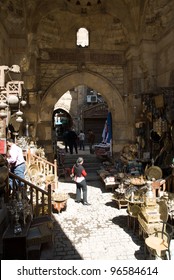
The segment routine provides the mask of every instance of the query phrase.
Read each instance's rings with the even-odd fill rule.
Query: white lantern
[[[18,123],[23,122],[23,120],[21,116],[19,116],[16,118],[16,122],[20,122]]]
[[[23,106],[25,106],[27,102],[24,100],[23,100],[19,103]]]
[[[0,113],[0,117],[3,118],[7,117],[7,112],[5,110],[1,110]]]
[[[19,109],[16,113],[17,116],[22,116],[23,114],[23,112]]]
[[[0,103],[0,109],[4,109],[8,106],[7,103],[6,103],[2,101]]]

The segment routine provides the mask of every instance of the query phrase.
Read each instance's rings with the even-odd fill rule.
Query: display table
[[[104,184],[106,190],[111,189],[112,191],[113,193],[114,191],[118,186],[119,184],[119,182],[113,181],[114,182],[107,181],[107,178],[103,180]]]
[[[103,170],[98,171],[98,173],[104,185],[106,190],[111,189],[112,191],[112,192],[117,188],[120,183],[121,182],[117,181],[116,176],[114,175],[115,174],[108,171],[103,169]]]
[[[114,195],[113,193],[112,199],[115,200],[118,207],[120,209],[124,207],[124,208],[126,207],[127,209],[128,204],[129,204],[125,197],[125,193],[121,193],[118,188],[117,190],[116,188]]]
[[[126,207],[127,209],[128,203],[125,199],[117,198],[113,198],[115,197],[111,198],[116,201],[117,204],[119,209],[124,208]]]
[[[105,144],[101,143],[99,144],[94,146],[96,156],[107,156],[109,157],[111,153],[110,150],[110,144]]]

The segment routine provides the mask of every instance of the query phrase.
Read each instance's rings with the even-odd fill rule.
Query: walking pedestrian
[[[79,150],[83,150],[81,149],[85,150],[85,134],[81,129],[80,132],[78,136],[79,140]]]
[[[69,147],[70,154],[73,154],[73,150],[74,148],[77,155],[78,153],[77,146],[77,142],[78,138],[77,134],[74,129],[70,129],[67,134],[67,138]]]
[[[82,157],[79,157],[76,162],[72,168],[72,174],[74,174],[74,180],[76,183],[76,202],[79,203],[82,201],[83,205],[87,206],[91,204],[87,202],[87,185],[86,180],[87,172],[86,172],[84,167],[83,166],[84,161]],[[83,192],[83,198],[81,201],[81,192]]]

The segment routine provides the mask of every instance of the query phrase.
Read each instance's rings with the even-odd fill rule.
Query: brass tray
[[[37,175],[39,172],[39,166],[36,164],[31,164],[28,168],[28,173],[30,177]]]
[[[147,178],[151,180],[153,178],[155,178],[157,180],[162,178],[162,171],[160,167],[156,166],[152,166],[150,167],[146,170],[146,174]]]

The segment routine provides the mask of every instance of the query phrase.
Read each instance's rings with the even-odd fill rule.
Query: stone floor
[[[77,204],[75,200],[76,187],[74,182],[59,182],[59,191],[69,193],[69,198],[67,202],[67,209],[59,214],[55,213],[53,215],[54,221],[54,244],[52,254],[44,252],[41,257],[43,259],[51,259],[70,260],[72,259],[85,260],[142,260],[146,259],[144,251],[144,240],[139,238],[138,234],[133,233],[132,229],[127,226],[127,216],[126,209],[123,208],[119,210],[117,207],[116,202],[112,200],[112,193],[105,190],[100,180],[88,183],[88,200],[91,205],[89,206],[85,206],[81,203]]]
[[[45,246],[44,250],[42,250],[40,259],[45,260],[115,260],[145,260],[144,240],[140,239],[137,233],[133,233],[132,228],[128,228],[127,219],[127,213],[125,207],[119,210],[115,201],[112,200],[112,192],[108,190],[106,191],[102,183],[99,179],[94,181],[87,180],[88,186],[88,200],[91,205],[89,206],[85,206],[81,203],[77,204],[75,201],[76,187],[75,183],[69,180],[60,179],[59,181],[58,192],[65,192],[69,194],[69,198],[67,201],[67,208],[59,214],[57,213],[53,213],[54,227],[53,246]],[[84,155],[84,151],[79,151],[80,156]],[[85,153],[89,153],[89,149],[86,149]],[[2,243],[0,247],[2,254]]]

